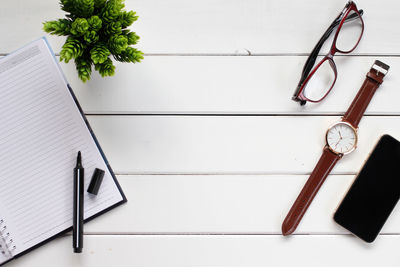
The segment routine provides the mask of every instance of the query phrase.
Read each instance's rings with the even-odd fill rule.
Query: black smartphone
[[[383,135],[380,139],[339,206],[334,215],[334,220],[339,224],[363,240],[370,243],[374,241],[399,199],[400,195],[400,142],[389,135]]]

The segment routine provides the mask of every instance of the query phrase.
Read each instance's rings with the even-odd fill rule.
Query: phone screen
[[[381,136],[381,138],[339,206],[334,215],[334,220],[340,225],[367,242],[373,242],[379,233],[385,222],[394,208],[400,196],[400,142],[388,135]]]

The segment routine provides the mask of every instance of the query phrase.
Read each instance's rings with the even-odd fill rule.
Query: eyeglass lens
[[[325,58],[321,63],[314,73],[310,76],[308,81],[303,90],[303,95],[308,99],[312,101],[318,101],[322,99],[329,91],[332,87],[335,81],[335,74],[333,62],[329,59]]]
[[[353,50],[357,45],[359,40],[360,40],[363,29],[363,24],[361,19],[358,13],[353,10],[351,10],[346,18],[349,18],[342,26],[338,34],[336,42],[336,48],[341,51],[345,52],[349,52]]]

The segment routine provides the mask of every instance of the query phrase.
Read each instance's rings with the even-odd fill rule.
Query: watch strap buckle
[[[390,67],[390,66],[378,60],[375,60],[375,61],[371,68],[372,70],[376,71],[376,75],[382,74],[384,77],[387,74]]]

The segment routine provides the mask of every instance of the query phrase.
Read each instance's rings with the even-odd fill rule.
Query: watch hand
[[[340,140],[339,138],[339,141],[336,143],[335,148],[336,150],[338,143],[339,145]]]

